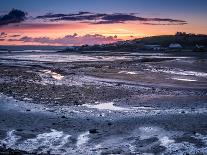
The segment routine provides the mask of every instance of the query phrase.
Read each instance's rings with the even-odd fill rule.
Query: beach
[[[39,51],[37,52],[20,52],[0,53],[0,153],[15,152],[21,154],[144,154],[148,155],[155,154],[161,155],[176,154],[207,154],[207,123],[206,121],[207,109],[206,105],[207,101],[207,57],[206,53],[202,53],[188,52],[184,53],[174,52],[169,53],[165,52],[154,52],[150,51],[130,52],[90,51],[72,53],[46,52]]]

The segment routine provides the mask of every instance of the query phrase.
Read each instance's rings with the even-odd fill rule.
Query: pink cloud
[[[90,45],[99,44],[106,44],[118,41],[120,41],[121,40],[116,37],[118,36],[105,36],[98,34],[88,34],[81,36],[77,35],[79,34],[74,33],[73,35],[67,35],[63,37],[55,38],[57,39],[52,39],[48,37],[31,37],[25,36],[19,39],[9,40],[12,41],[28,42],[32,42],[44,44],[52,44],[69,45],[81,45],[86,44]]]

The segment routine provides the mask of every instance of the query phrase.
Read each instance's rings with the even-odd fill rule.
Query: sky
[[[104,44],[122,40],[134,39],[148,36],[163,35],[172,35],[179,31],[183,32],[201,34],[207,34],[207,0],[0,0],[0,45],[55,45],[74,46],[86,44]]]

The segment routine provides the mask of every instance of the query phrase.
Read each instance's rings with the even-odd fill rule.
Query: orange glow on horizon
[[[7,41],[9,35],[18,34],[22,35],[19,38],[26,36],[35,38],[40,37],[48,37],[52,39],[59,38],[76,33],[80,36],[83,36],[87,34],[99,34],[105,36],[117,36],[118,39],[126,40],[145,37],[147,36],[164,35],[169,35],[174,34],[178,31],[184,31],[190,33],[201,33],[201,34],[206,32],[206,27],[202,25],[190,24],[179,26],[181,25],[169,25],[165,26],[161,25],[146,25],[138,23],[131,22],[122,24],[100,24],[100,25],[84,23],[77,23],[70,23],[38,24],[34,24],[22,23],[21,25],[17,26],[14,25],[4,26],[0,28],[1,32],[4,32],[8,34],[6,40],[0,41],[0,45],[50,45],[46,44],[16,41]],[[62,45],[60,44],[52,44],[55,45]]]

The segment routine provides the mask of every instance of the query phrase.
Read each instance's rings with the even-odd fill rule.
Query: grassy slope
[[[183,36],[167,35],[161,35],[163,36],[158,36],[148,37],[140,39],[139,40],[144,43],[147,44],[160,44],[162,46],[169,46],[169,44],[174,43],[178,43],[184,46],[195,46],[196,44],[200,45],[204,45],[207,46],[207,36]]]

